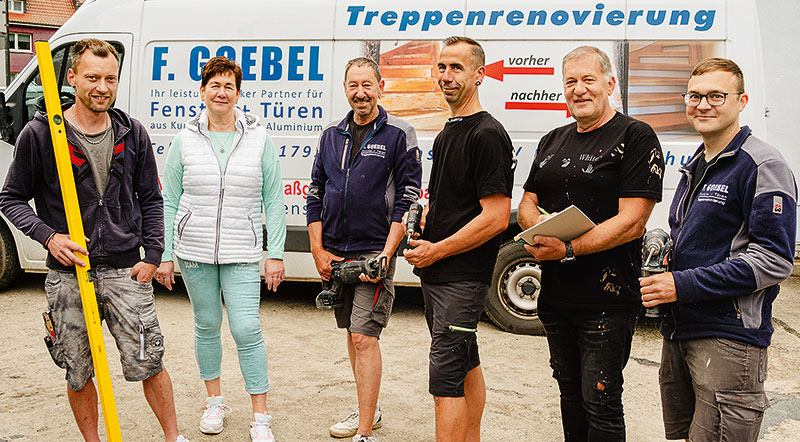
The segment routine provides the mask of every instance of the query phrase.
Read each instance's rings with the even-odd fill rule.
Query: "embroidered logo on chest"
[[[703,185],[698,195],[697,200],[699,202],[709,202],[719,204],[724,206],[726,203],[729,189],[727,184],[722,184],[708,183]]]
[[[382,144],[368,144],[362,149],[361,154],[363,156],[373,156],[377,157],[384,158],[386,154],[386,146]]]

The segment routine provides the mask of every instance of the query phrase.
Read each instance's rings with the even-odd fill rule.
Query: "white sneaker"
[[[364,436],[356,434],[357,435],[353,436],[352,442],[376,442],[376,438],[373,434],[373,436]]]
[[[357,432],[359,424],[359,410],[357,408],[342,420],[336,423],[330,427],[329,432],[331,436],[336,437],[343,438],[355,436]],[[374,416],[373,429],[379,429],[382,425],[382,414],[379,406],[377,406]]]
[[[254,420],[250,425],[250,434],[253,442],[259,441],[260,442],[274,442],[275,440],[271,428],[271,424],[272,416],[259,413],[254,413]]]
[[[221,396],[207,398],[207,405],[200,422],[200,432],[207,434],[218,434],[222,432],[223,428],[223,422],[226,414],[231,413],[231,408],[223,403],[223,397]]]
[[[175,442],[189,442],[188,439],[185,438],[181,435],[179,435]]]

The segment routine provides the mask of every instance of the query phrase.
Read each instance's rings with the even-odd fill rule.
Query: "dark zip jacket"
[[[724,150],[710,162],[697,187],[690,195],[690,185],[697,162],[704,149],[702,145],[689,163],[680,169],[682,173],[670,210],[669,222],[674,245],[672,266],[678,301],[661,307],[666,314],[662,321],[661,332],[668,339],[726,338],[764,347],[770,344],[773,327],[771,323],[772,304],[779,291],[779,283],[790,276],[793,267],[796,221],[796,184],[789,166],[777,150],[752,135],[745,125]]]
[[[379,114],[361,146],[353,146],[348,126],[353,110],[339,124],[331,123],[321,134],[312,170],[311,183],[307,200],[307,223],[322,221],[323,247],[341,252],[383,250],[392,222],[400,222],[411,204],[419,198],[422,172],[420,152],[414,128],[407,122],[387,114],[379,105]],[[351,149],[359,149],[358,153],[350,164]]]
[[[100,198],[93,177],[90,165],[69,125],[65,125],[72,166],[85,234],[91,240],[87,243],[91,266],[104,264],[118,268],[130,267],[140,261],[159,265],[164,247],[163,222],[163,204],[158,177],[158,170],[150,139],[144,127],[121,110],[110,108],[109,112],[114,135],[114,149],[104,195]],[[23,233],[42,244],[53,232],[68,233],[64,208],[47,117],[38,111],[33,120],[24,127],[17,141],[14,154],[0,198],[0,210]],[[74,270],[74,266],[65,267],[48,253],[47,268],[63,270]],[[144,248],[145,258],[140,258],[140,247]],[[34,199],[36,211],[27,202]]]

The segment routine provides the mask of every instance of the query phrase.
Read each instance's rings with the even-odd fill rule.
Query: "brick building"
[[[34,42],[48,40],[62,24],[66,22],[75,11],[76,3],[72,0],[7,0],[8,6],[8,26],[9,69],[12,77],[19,73],[35,55],[33,46]]]

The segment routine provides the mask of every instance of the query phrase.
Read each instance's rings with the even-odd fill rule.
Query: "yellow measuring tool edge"
[[[85,249],[86,244],[66,135],[65,125],[61,107],[57,82],[55,76],[50,46],[48,42],[36,42],[35,45],[47,114],[65,210],[70,239]],[[95,291],[93,284],[89,279],[88,272],[90,268],[88,257],[75,252],[78,257],[86,263],[85,267],[75,265],[91,351],[107,437],[108,442],[121,442],[122,438],[102,332]]]

